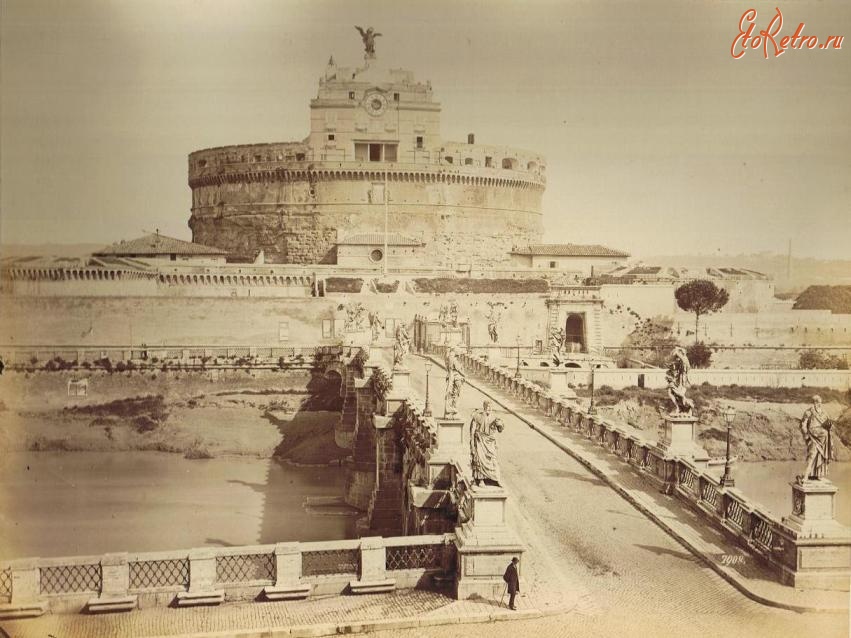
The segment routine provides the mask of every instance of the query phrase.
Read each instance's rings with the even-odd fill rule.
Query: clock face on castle
[[[368,92],[365,96],[362,104],[367,112],[369,114],[373,116],[379,116],[383,114],[386,109],[387,104],[387,100],[385,96],[378,92]]]

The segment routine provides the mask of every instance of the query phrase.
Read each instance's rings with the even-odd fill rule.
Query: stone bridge
[[[353,451],[346,467],[345,500],[364,512],[359,539],[321,543],[286,543],[268,546],[212,548],[150,554],[18,560],[0,567],[0,612],[7,616],[38,615],[48,610],[69,612],[132,609],[138,606],[214,604],[228,600],[292,599],[319,594],[373,592],[428,585],[450,587],[456,597],[500,598],[502,572],[512,556],[525,554],[526,578],[547,583],[555,590],[575,593],[578,586],[563,574],[595,564],[620,563],[608,575],[638,570],[643,602],[632,609],[642,609],[655,587],[700,588],[703,605],[723,610],[740,604],[731,588],[705,578],[698,563],[648,557],[644,548],[673,545],[649,519],[671,534],[680,518],[725,551],[731,547],[753,567],[739,579],[715,569],[744,593],[754,572],[771,575],[770,596],[750,595],[792,610],[820,608],[813,600],[837,600],[830,589],[847,591],[851,562],[851,534],[833,520],[835,487],[801,495],[803,502],[790,517],[777,518],[734,488],[722,486],[682,440],[682,432],[654,441],[591,413],[575,399],[558,395],[478,356],[461,355],[470,382],[461,398],[462,419],[440,418],[444,385],[442,368],[433,364],[430,375],[422,357],[409,356],[405,368],[390,370],[382,350],[348,346],[318,359],[328,375],[339,375],[343,409],[335,434],[336,443]],[[504,413],[507,427],[499,445],[506,489],[471,485],[467,426],[470,412],[490,395],[517,406]],[[598,475],[608,474],[616,494],[559,451],[559,437],[579,437],[579,448],[609,459],[605,473],[575,451],[570,454]],[[630,481],[651,486],[659,498],[685,505],[664,519],[646,501],[638,502],[624,486]],[[578,552],[580,563],[565,563],[564,552]],[[696,555],[698,543],[673,534]],[[626,496],[648,519],[623,503],[618,495]],[[659,597],[660,609],[670,603],[670,596]],[[439,362],[444,352],[436,345],[434,361]],[[611,555],[600,558],[600,542]],[[638,538],[653,538],[642,546]]]

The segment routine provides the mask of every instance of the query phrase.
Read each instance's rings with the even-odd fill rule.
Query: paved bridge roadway
[[[848,636],[848,618],[839,614],[801,614],[764,606],[738,592],[582,465],[510,413],[494,406],[507,425],[499,440],[499,453],[504,480],[510,493],[512,524],[530,549],[524,561],[522,578],[528,583],[535,579],[542,590],[573,592],[580,601],[573,612],[545,618],[484,626],[436,627],[392,635],[467,636],[484,632],[489,636],[614,636],[642,634],[647,637],[770,636]],[[441,414],[445,372],[436,366],[431,369],[430,390],[434,414]],[[461,415],[468,416],[487,397],[467,384],[462,392]],[[422,397],[425,392],[424,360],[411,355],[412,385]]]

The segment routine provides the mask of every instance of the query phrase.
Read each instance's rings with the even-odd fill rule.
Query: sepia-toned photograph
[[[540,638],[849,636],[851,589],[851,45],[851,4],[845,0],[396,0],[0,0],[0,638],[279,638],[357,634],[379,638]]]

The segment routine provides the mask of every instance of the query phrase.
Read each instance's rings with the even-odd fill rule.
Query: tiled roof
[[[525,255],[548,256],[589,257],[606,257],[629,258],[629,253],[613,249],[600,245],[558,244],[535,244],[523,247],[517,247],[512,250],[513,254]]]
[[[384,244],[384,233],[362,233],[349,236],[337,242],[337,245],[372,245],[379,246]],[[387,234],[387,244],[391,246],[421,246],[422,242],[416,239],[393,232]]]
[[[123,241],[113,244],[92,254],[96,256],[150,256],[170,254],[187,255],[226,255],[227,251],[158,234],[151,234],[128,241]]]

